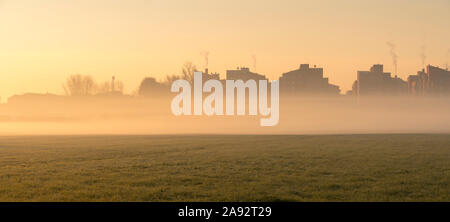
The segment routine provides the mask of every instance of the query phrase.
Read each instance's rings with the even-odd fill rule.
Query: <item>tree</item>
[[[94,94],[97,87],[95,82],[91,76],[78,74],[76,75],[72,75],[67,79],[65,84],[63,84],[63,88],[66,94],[66,95],[75,96],[83,96],[90,95]]]
[[[117,92],[123,93],[124,87],[124,85],[122,81],[115,80],[113,84],[113,82],[109,81],[106,81],[101,84],[97,87],[97,93],[104,94],[104,93]],[[114,84],[114,87],[113,85]]]
[[[98,86],[97,93],[98,93],[102,94],[111,92],[111,83],[107,81],[103,83]]]
[[[182,67],[182,78],[188,81],[192,84],[193,84],[194,80],[194,72],[198,71],[197,70],[196,66],[191,62],[186,62]]]
[[[181,79],[183,79],[182,76],[176,75],[167,75],[164,80],[163,83],[164,84],[170,86],[171,86],[174,81]]]
[[[161,95],[169,93],[169,88],[166,86],[156,81],[156,79],[151,77],[146,77],[148,78],[143,79],[138,90],[139,95],[144,96],[154,96]]]
[[[122,81],[115,81],[114,86],[114,91],[115,91],[123,93],[124,87],[124,85]]]

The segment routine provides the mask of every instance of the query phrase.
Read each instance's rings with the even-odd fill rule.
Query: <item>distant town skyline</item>
[[[126,94],[136,90],[143,78],[149,76],[161,79],[167,75],[180,74],[183,62],[192,61],[200,71],[207,67],[212,72],[218,72],[224,79],[227,70],[245,66],[272,79],[277,79],[284,73],[298,68],[300,64],[308,63],[323,68],[324,74],[331,84],[340,86],[342,92],[350,90],[359,70],[366,70],[374,64],[384,64],[384,70],[405,80],[428,64],[444,68],[449,61],[450,35],[450,0],[440,0],[358,1],[354,0],[334,1],[252,1],[208,1],[204,0],[186,1],[153,1],[133,0],[125,2],[116,0],[74,1],[40,0],[2,0],[0,6],[0,25],[6,34],[0,35],[0,94],[3,103],[9,96],[29,92],[63,94],[62,84],[67,77],[73,74],[91,75],[100,82],[110,80],[112,75],[124,82]],[[398,65],[396,74],[393,60],[394,54]]]

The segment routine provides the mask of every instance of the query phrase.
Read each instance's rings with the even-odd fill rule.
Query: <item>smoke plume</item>
[[[397,65],[397,61],[398,57],[396,51],[396,47],[394,43],[390,42],[385,43],[387,44],[390,50],[391,58],[392,56],[392,61],[394,66],[395,74],[397,74],[398,67]]]
[[[209,51],[204,51],[202,52],[201,53],[201,54],[204,58],[205,64],[205,68],[208,68],[209,62]]]

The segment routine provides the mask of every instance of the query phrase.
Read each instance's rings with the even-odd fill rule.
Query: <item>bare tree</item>
[[[114,85],[114,89],[115,91],[123,93],[124,87],[124,83],[121,81],[116,81]]]
[[[71,76],[67,79],[65,84],[63,84],[63,88],[66,94],[66,95],[75,96],[83,96],[90,95],[94,94],[97,87],[95,82],[91,76],[76,74],[78,75],[73,75]]]
[[[98,86],[97,93],[103,93],[101,94],[111,92],[111,83],[107,81],[103,83]]]
[[[115,80],[114,83],[113,83],[109,81],[106,81],[101,84],[97,87],[97,93],[104,94],[102,93],[117,92],[123,93],[124,87],[124,85],[122,81]],[[114,84],[114,87],[113,85]]]
[[[182,67],[182,78],[188,81],[192,84],[193,84],[194,76],[194,72],[198,71],[197,70],[196,66],[191,62],[186,62]]]
[[[171,86],[174,81],[181,79],[183,79],[182,76],[176,75],[172,74],[174,75],[167,75],[163,81],[163,84],[166,85]]]

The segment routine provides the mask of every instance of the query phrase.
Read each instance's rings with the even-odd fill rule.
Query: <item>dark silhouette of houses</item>
[[[218,73],[209,73],[209,71],[207,67],[203,73],[202,71],[202,81],[204,82],[208,80],[220,80],[220,74]]]
[[[291,94],[302,94],[325,95],[339,95],[340,91],[339,86],[334,85],[330,84],[328,78],[323,78],[323,68],[310,68],[308,64],[301,64],[299,69],[288,72],[283,74],[280,78],[280,91],[284,93]]]
[[[407,95],[408,90],[408,86],[407,82],[396,76],[391,78],[391,73],[383,71],[383,64],[374,64],[370,69],[370,71],[357,71],[357,79],[354,83],[352,88],[353,92],[352,94],[358,96],[364,96],[371,95],[369,96],[392,95]]]
[[[426,67],[426,71],[424,70],[417,72],[417,75],[410,75],[408,78],[408,90],[409,94],[413,96],[436,95],[450,94],[450,71],[429,65]]]
[[[256,73],[250,72],[249,68],[243,67],[239,68],[239,67],[235,70],[227,70],[226,75],[226,79],[229,80],[243,80],[244,82],[251,79],[256,81],[261,80],[267,80],[267,79],[264,75]]]

